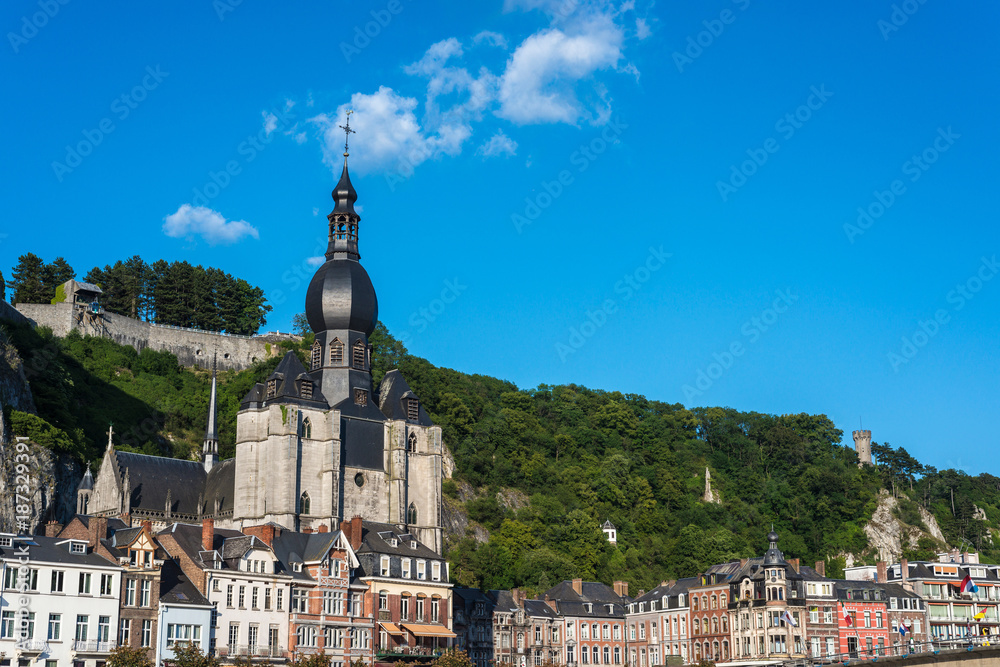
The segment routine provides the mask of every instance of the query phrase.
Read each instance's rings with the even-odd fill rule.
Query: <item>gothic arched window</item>
[[[321,366],[322,346],[320,341],[316,340],[312,346],[311,355],[311,368],[316,369]]]
[[[415,504],[411,503],[407,511],[407,524],[417,524],[417,512]]]
[[[344,347],[342,342],[337,338],[334,339],[330,347],[330,363],[333,365],[343,365],[343,359]]]
[[[308,492],[303,492],[300,497],[300,514],[304,514],[306,515],[310,514],[310,498]]]
[[[407,452],[415,452],[417,444],[417,437],[415,433],[411,432],[408,437],[407,442]]]
[[[307,439],[311,439],[311,423],[308,417],[303,419],[300,428],[300,436]]]

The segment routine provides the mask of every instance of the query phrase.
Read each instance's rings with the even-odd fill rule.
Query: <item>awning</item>
[[[395,635],[403,635],[403,631],[395,624],[390,622],[386,622],[378,624],[389,633]]]
[[[432,637],[449,637],[453,638],[457,636],[454,632],[450,631],[446,626],[439,625],[403,624],[403,628],[417,636]]]

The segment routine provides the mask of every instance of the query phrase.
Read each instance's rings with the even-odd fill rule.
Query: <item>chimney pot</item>
[[[325,533],[329,532],[329,528],[330,527],[325,524],[323,524],[318,527],[317,532],[321,533]]]
[[[210,518],[204,518],[202,524],[202,551],[212,551],[214,542],[214,519],[209,517]]]

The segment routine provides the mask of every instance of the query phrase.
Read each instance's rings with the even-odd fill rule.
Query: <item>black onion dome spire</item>
[[[373,332],[377,322],[378,311],[375,290],[367,273],[359,262],[358,231],[360,217],[354,209],[357,193],[351,182],[347,164],[348,150],[345,142],[344,165],[341,177],[333,191],[334,209],[327,217],[329,222],[328,246],[325,256],[327,261],[317,270],[308,288],[306,298],[306,316],[313,331],[317,333],[333,330],[351,330],[364,332],[367,337]],[[349,125],[350,112],[348,112],[348,122],[343,128],[348,136],[353,132]]]
[[[784,561],[783,555],[777,546],[777,543],[779,536],[774,530],[772,525],[772,530],[768,533],[767,537],[769,544],[769,548],[765,553],[763,561],[765,565],[775,565],[783,563]]]

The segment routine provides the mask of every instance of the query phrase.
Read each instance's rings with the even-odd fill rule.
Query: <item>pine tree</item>
[[[76,274],[72,267],[63,257],[57,257],[54,261],[44,266],[43,271],[43,281],[46,291],[54,295],[57,287],[74,278]]]
[[[30,252],[19,257],[17,265],[12,270],[12,279],[6,284],[13,292],[12,303],[49,303],[54,293],[47,295],[44,282],[44,273],[45,265],[41,258]]]

